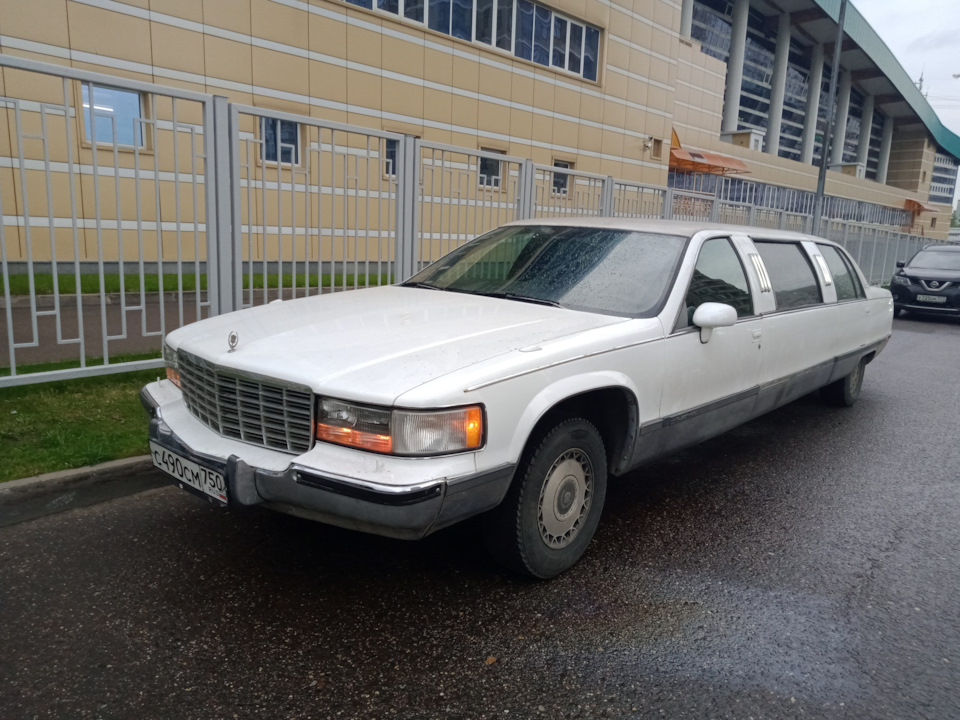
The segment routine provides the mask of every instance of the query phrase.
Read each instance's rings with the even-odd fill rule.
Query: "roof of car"
[[[595,217],[564,217],[538,218],[511,222],[506,225],[561,225],[577,227],[599,227],[676,235],[690,237],[701,232],[734,233],[746,234],[752,237],[775,240],[803,240],[835,243],[822,237],[791,231],[751,226],[716,223],[704,221],[666,220],[655,218]]]

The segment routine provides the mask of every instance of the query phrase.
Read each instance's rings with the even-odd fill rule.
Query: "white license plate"
[[[945,304],[947,299],[945,296],[935,296],[918,294],[916,297],[917,301],[924,302],[932,303]]]
[[[203,466],[165,448],[150,440],[150,446],[153,463],[157,468],[172,476],[182,484],[188,485],[224,503],[228,502],[225,479],[222,473]]]

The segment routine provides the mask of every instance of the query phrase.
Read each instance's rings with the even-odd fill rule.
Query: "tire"
[[[894,318],[898,318],[901,317],[904,310],[900,307],[895,304],[894,306],[893,315]]]
[[[544,579],[555,577],[575,564],[583,555],[597,528],[605,498],[607,474],[606,454],[601,436],[592,424],[581,418],[570,418],[532,440],[525,451],[513,482],[503,502],[487,516],[484,528],[485,543],[495,561],[512,571],[529,578]]]
[[[825,401],[832,405],[843,407],[851,407],[856,403],[860,396],[867,358],[861,358],[854,370],[843,378],[821,388],[821,395]]]

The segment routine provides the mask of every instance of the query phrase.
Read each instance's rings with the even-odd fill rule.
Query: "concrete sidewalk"
[[[0,484],[0,528],[71,509],[92,505],[168,484],[166,477],[153,466],[150,456],[138,456],[85,467],[51,473]]]

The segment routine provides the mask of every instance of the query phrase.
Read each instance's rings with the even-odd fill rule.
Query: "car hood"
[[[225,368],[311,387],[314,392],[332,394],[359,401],[389,403],[411,389],[452,372],[528,346],[626,321],[625,318],[569,310],[521,302],[425,289],[389,286],[273,303],[204,320],[171,332],[167,341],[174,350],[189,352]],[[228,337],[236,332],[236,348],[230,351]]]
[[[934,280],[954,282],[960,282],[960,271],[954,270],[929,268],[913,267],[908,266],[902,269],[904,274],[911,278],[923,280]]]

